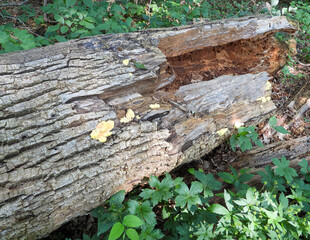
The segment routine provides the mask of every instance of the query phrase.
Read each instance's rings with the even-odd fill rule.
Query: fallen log
[[[285,141],[276,142],[265,146],[261,148],[256,148],[252,150],[239,155],[236,161],[234,161],[231,165],[238,169],[245,168],[249,169],[251,173],[259,171],[259,170],[264,171],[264,166],[272,164],[274,158],[280,159],[283,157],[290,161],[290,167],[296,169],[300,169],[299,163],[302,159],[306,159],[310,165],[310,135],[302,137]],[[252,185],[259,184],[261,177],[257,175],[248,183]],[[274,167],[274,165],[271,166]]]
[[[65,42],[42,48],[0,55],[0,239],[34,239],[46,235],[74,217],[87,213],[120,189],[129,190],[144,178],[152,174],[158,175],[199,157],[211,151],[229,136],[236,122],[255,123],[266,118],[276,107],[270,99],[271,91],[268,81],[273,73],[285,63],[285,49],[271,37],[277,31],[291,32],[295,30],[284,17],[262,18],[250,18],[208,22],[187,26],[111,35],[105,35]],[[91,138],[90,134],[100,121],[114,120],[113,133],[104,144]],[[120,121],[130,109],[138,116],[126,124]],[[160,104],[158,109],[149,108],[150,104]]]

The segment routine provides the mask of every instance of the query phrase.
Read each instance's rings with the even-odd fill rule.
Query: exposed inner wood
[[[256,73],[266,71],[272,75],[280,68],[283,67],[286,61],[285,48],[278,43],[278,41],[268,35],[266,38],[241,40],[222,45],[213,47],[209,47],[173,57],[168,57],[167,59],[170,65],[174,70],[177,79],[169,86],[176,89],[180,86],[195,82],[210,80],[223,75],[238,75],[250,73]]]

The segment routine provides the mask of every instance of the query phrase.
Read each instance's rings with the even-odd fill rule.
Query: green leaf
[[[102,31],[103,30],[107,31],[110,30],[111,26],[111,23],[108,21],[103,22],[105,23],[100,24],[97,26],[95,27],[99,30]]]
[[[111,196],[110,201],[109,199],[110,206],[114,205],[117,206],[123,203],[123,202],[125,198],[125,190],[122,190],[118,192]]]
[[[230,139],[230,145],[233,151],[235,152],[237,140],[237,135],[235,134],[231,136]]]
[[[282,126],[275,126],[274,129],[278,132],[284,134],[291,134]]]
[[[196,181],[192,181],[194,182],[191,182],[190,193],[192,196],[202,192],[203,191],[203,187],[201,183]]]
[[[205,175],[203,172],[199,171],[195,171],[194,174],[197,179],[208,189],[213,190],[219,190],[222,184],[218,181],[216,181],[213,175],[214,174],[209,174]]]
[[[303,160],[298,163],[301,167],[301,173],[305,174],[309,172],[309,169],[307,160],[304,158]]]
[[[218,176],[224,180],[222,181],[224,181],[231,184],[235,181],[235,179],[233,175],[226,172],[220,172],[222,173],[217,173]]]
[[[138,195],[141,197],[145,200],[150,199],[154,193],[156,191],[152,189],[142,189],[142,192]]]
[[[94,4],[93,5],[93,1],[91,0],[83,0],[84,5],[92,9]]]
[[[1,32],[0,30],[0,43],[4,43],[8,41],[9,39],[9,35],[5,32]]]
[[[224,189],[224,197],[225,203],[229,211],[232,211],[233,207],[233,205],[231,203],[231,198],[230,194],[225,190],[227,189]]]
[[[141,219],[134,215],[126,215],[124,218],[123,223],[125,226],[130,227],[138,227],[144,224],[144,223]]]
[[[59,15],[60,14],[55,14],[54,17],[56,21],[62,24],[64,24],[65,21],[64,20],[63,16]]]
[[[60,28],[60,32],[63,34],[66,33],[69,29],[67,26],[63,26]]]
[[[288,207],[289,202],[288,201],[287,197],[285,196],[283,192],[282,192],[279,197],[279,201],[283,208],[283,209],[287,209]]]
[[[279,159],[275,158],[272,159],[275,166],[277,166],[277,168],[275,168],[275,173],[280,176],[284,176],[286,180],[290,182],[291,181],[293,180],[293,177],[298,176],[298,175],[295,169],[289,167],[289,161],[284,157],[282,157],[280,162]]]
[[[255,175],[253,174],[241,174],[243,175],[239,176],[238,180],[243,183],[243,182],[247,182],[251,180]]]
[[[66,42],[67,40],[65,37],[60,35],[56,35],[55,38],[58,42]]]
[[[66,21],[65,19],[65,24],[69,26],[70,28],[72,24],[72,21],[67,19]]]
[[[139,69],[148,69],[145,67],[146,66],[140,63],[135,61],[134,64],[135,67]]]
[[[84,20],[88,22],[94,23],[97,21],[93,18],[88,16],[89,17],[85,17]]]
[[[271,0],[271,6],[273,6],[273,7],[278,5],[279,1],[280,0]]]
[[[178,195],[175,199],[175,204],[176,206],[180,206],[180,207],[184,208],[188,201],[188,197],[185,195]]]
[[[115,240],[119,238],[123,233],[125,229],[124,225],[123,225],[119,222],[118,222],[114,224],[111,230],[109,235],[108,240]]]
[[[84,26],[86,28],[90,29],[94,29],[95,27],[96,26],[92,23],[88,22],[84,20],[83,20],[79,22],[79,25]]]
[[[113,225],[114,222],[112,222],[106,219],[100,218],[98,220],[98,225],[97,236],[99,236],[104,233],[108,231]]]
[[[54,32],[58,30],[59,30],[60,26],[60,24],[58,24],[54,26],[49,26],[46,31],[47,33],[50,32]]]
[[[269,119],[269,123],[270,127],[274,128],[272,127],[276,126],[277,122],[277,120],[276,116],[273,116]]]
[[[126,230],[126,235],[127,235],[129,239],[134,240],[139,240],[139,235],[135,229],[130,228]]]
[[[65,0],[66,4],[67,9],[68,8],[74,6],[76,4],[76,0]]]
[[[226,208],[219,204],[214,204],[208,209],[212,212],[220,215],[229,215],[229,212]]]

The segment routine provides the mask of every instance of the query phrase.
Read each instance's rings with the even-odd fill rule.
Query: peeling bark
[[[271,75],[284,61],[283,48],[271,38],[273,33],[279,31],[293,32],[293,28],[284,17],[260,19],[252,18],[203,23],[168,29],[157,29],[131,33],[99,36],[71,41],[33,50],[0,55],[0,239],[34,239],[46,235],[74,217],[87,213],[120,189],[129,190],[144,178],[152,174],[158,175],[199,157],[209,152],[228,137],[236,121],[254,123],[264,118],[276,108],[270,99],[271,91],[268,84]],[[114,120],[113,135],[103,144],[91,139],[89,135],[99,121]],[[142,118],[126,124],[118,122],[129,108]],[[145,64],[146,69],[139,69],[134,66],[134,61]],[[155,110],[148,108],[151,103],[160,103],[160,108]]]

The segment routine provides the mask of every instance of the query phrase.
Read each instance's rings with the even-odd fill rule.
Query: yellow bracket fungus
[[[128,110],[125,117],[121,118],[120,121],[122,123],[127,123],[133,120],[135,116],[135,115],[132,109],[128,109]]]
[[[160,105],[156,103],[157,104],[151,104],[148,106],[152,109],[159,109],[160,107]]]
[[[126,67],[128,65],[130,60],[129,59],[125,59],[124,61],[123,59],[123,63]]]
[[[111,136],[113,134],[110,132],[114,127],[114,121],[110,120],[106,121],[103,121],[97,124],[96,129],[93,130],[90,135],[92,139],[95,139],[100,141],[101,142],[105,142],[107,141],[107,137]]]
[[[217,131],[217,133],[218,135],[223,136],[228,130],[228,128],[223,128]]]

